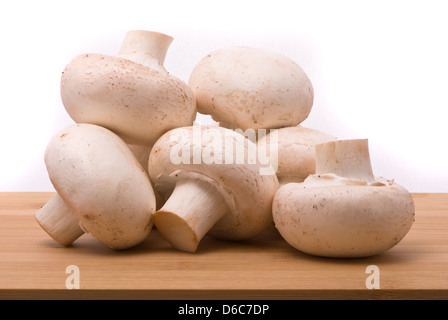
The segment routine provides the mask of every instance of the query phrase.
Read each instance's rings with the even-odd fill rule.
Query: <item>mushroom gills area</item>
[[[154,222],[160,234],[175,248],[182,251],[191,252],[195,252],[201,240],[205,235],[229,210],[229,209],[223,197],[210,183],[204,181],[187,179],[178,181],[172,194],[163,207],[154,214]]]

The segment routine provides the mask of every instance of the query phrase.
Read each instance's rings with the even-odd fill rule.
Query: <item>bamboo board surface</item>
[[[88,234],[83,236],[71,247],[65,248],[55,243],[38,225],[34,219],[34,213],[52,197],[54,193],[0,193],[0,299],[266,299],[427,299],[448,299],[448,194],[413,194],[416,206],[416,220],[410,232],[396,247],[378,256],[360,259],[331,259],[309,256],[294,249],[285,242],[273,227],[252,240],[241,242],[226,242],[204,237],[196,254],[175,251],[154,229],[145,242],[135,248],[125,251],[115,251],[106,247]],[[366,268],[371,265],[378,266],[380,289],[367,290],[366,283],[367,276]],[[67,290],[66,281],[70,274],[66,273],[66,268],[72,264],[79,268],[79,290]]]

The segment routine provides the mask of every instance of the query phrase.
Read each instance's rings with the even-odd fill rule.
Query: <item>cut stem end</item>
[[[175,248],[182,251],[191,252],[195,252],[201,240],[205,235],[229,210],[224,199],[218,191],[210,184],[206,182],[198,180],[182,180],[177,183],[172,194],[163,207],[154,214],[154,223],[157,229],[164,238]]]
[[[316,174],[335,174],[344,178],[363,180],[368,182],[372,182],[375,180],[372,170],[367,139],[355,139],[353,140],[340,140],[332,141],[321,144],[315,145],[316,157]]]
[[[79,225],[79,221],[71,212],[59,195],[55,195],[51,200],[35,213],[35,218],[39,225],[57,242],[63,246],[69,246],[76,240],[85,233]]]
[[[159,64],[163,66],[167,52],[167,51],[173,40],[171,36],[157,32],[137,30],[134,30],[127,33],[118,54],[120,56],[127,57],[131,57],[134,55],[137,57],[141,55],[149,54],[156,58]]]

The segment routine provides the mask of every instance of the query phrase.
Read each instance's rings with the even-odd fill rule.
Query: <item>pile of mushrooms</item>
[[[86,232],[112,249],[125,249],[134,247],[146,239],[153,228],[177,250],[195,253],[205,235],[223,240],[241,241],[254,237],[273,225],[288,244],[304,253],[327,257],[366,257],[389,250],[405,237],[414,220],[414,204],[410,193],[392,180],[373,176],[367,139],[339,140],[331,134],[301,125],[311,112],[314,100],[314,89],[308,76],[297,63],[281,54],[265,50],[238,46],[218,49],[208,54],[194,67],[187,84],[169,73],[163,67],[165,56],[173,38],[161,33],[146,31],[131,31],[126,36],[117,55],[89,54],[77,56],[66,66],[61,79],[61,96],[63,105],[75,124],[56,133],[47,146],[45,160],[50,180],[58,193],[34,215],[40,226],[60,245],[69,246]],[[193,124],[198,112],[212,117],[216,124],[205,126]]]
[[[50,179],[58,194],[35,214],[38,223],[55,241],[65,246],[71,245],[76,239],[87,232],[111,248],[122,249],[133,247],[146,239],[153,226],[153,216],[161,197],[153,187],[147,172],[147,159],[153,144],[166,132],[174,128],[192,125],[196,115],[196,104],[194,96],[187,84],[167,72],[163,66],[165,56],[173,38],[161,33],[137,30],[128,32],[117,55],[85,54],[77,56],[66,67],[61,76],[61,96],[64,107],[76,124],[60,131],[50,140],[45,153],[45,162]]]

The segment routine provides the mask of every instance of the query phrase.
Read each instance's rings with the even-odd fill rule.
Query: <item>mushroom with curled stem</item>
[[[299,126],[295,127],[288,127],[274,130],[266,135],[258,139],[257,144],[261,154],[268,156],[273,167],[277,168],[277,176],[281,185],[291,182],[303,182],[309,174],[315,174],[315,145],[336,140],[337,138],[319,130]],[[276,134],[275,138],[271,142],[271,134]]]
[[[195,126],[175,129],[162,136],[153,147],[149,159],[149,174],[156,188],[162,193],[170,195],[163,207],[154,214],[154,222],[158,231],[177,249],[189,252],[195,252],[201,240],[206,234],[219,239],[232,240],[242,240],[254,237],[272,224],[272,200],[278,188],[278,181],[275,174],[267,175],[260,174],[261,165],[257,162],[256,145],[242,135],[231,130],[215,126],[205,127]]]
[[[57,241],[62,244],[67,245],[80,233],[75,230],[70,234],[64,234],[67,230],[67,225],[77,222],[74,218],[68,222],[68,217],[74,215],[81,224],[81,229],[88,232],[93,236],[108,246],[115,249],[124,249],[132,247],[146,239],[153,225],[153,214],[155,210],[155,197],[149,178],[124,141],[108,129],[93,124],[78,124],[66,128],[60,131],[50,140],[45,153],[45,161],[50,179],[60,198],[64,201],[62,206],[59,201],[49,209],[51,220],[48,215],[36,213],[36,218],[41,226]],[[59,220],[53,218],[59,213]],[[50,204],[58,199],[52,198]],[[68,210],[64,210],[64,203]]]
[[[215,50],[201,60],[195,67],[192,72],[188,83],[195,95],[199,113],[208,114],[223,127],[234,129],[266,129],[296,126],[307,118],[312,108],[314,97],[313,88],[309,78],[298,64],[281,54],[261,49],[235,46]]]
[[[390,249],[403,239],[413,224],[415,208],[412,197],[406,189],[390,180],[374,177],[371,166],[367,139],[334,141],[316,145],[316,174],[310,176],[302,183],[289,183],[279,189],[273,202],[273,216],[276,228],[288,243],[302,252],[318,256],[343,258],[364,257],[375,255]]]

